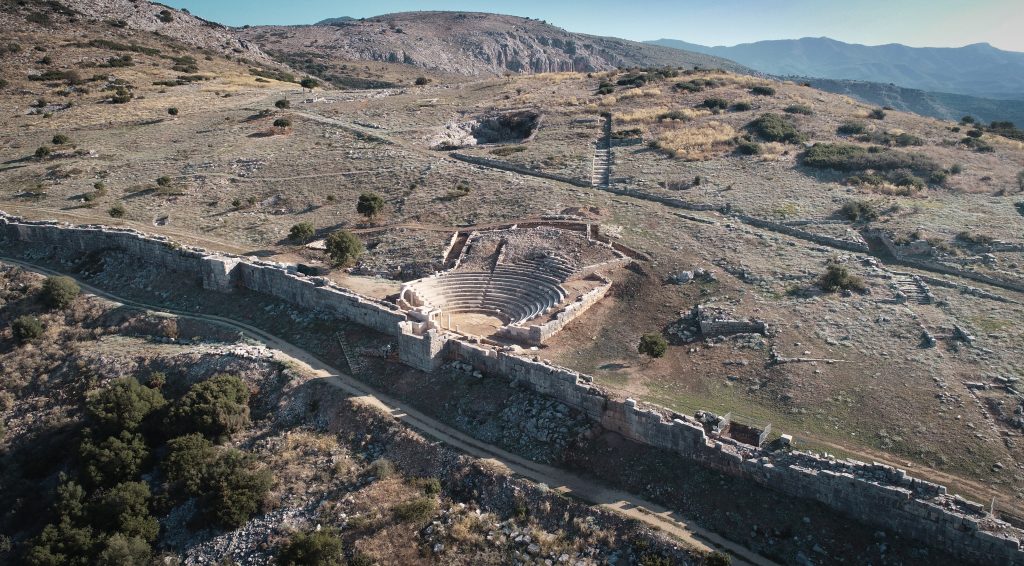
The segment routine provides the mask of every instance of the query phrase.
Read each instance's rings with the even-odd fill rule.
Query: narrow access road
[[[606,487],[555,467],[538,463],[486,443],[436,420],[408,405],[384,394],[325,363],[309,352],[253,326],[221,316],[183,311],[126,299],[78,280],[82,290],[117,303],[142,310],[191,318],[230,327],[269,346],[277,359],[298,365],[308,373],[350,394],[374,405],[424,435],[447,444],[473,457],[497,461],[514,472],[532,481],[545,484],[558,491],[640,521],[665,533],[692,547],[704,550],[717,550],[731,554],[737,565],[778,566],[775,562],[703,528],[689,523],[677,513],[631,494]],[[0,256],[0,261],[46,275],[67,275],[62,273],[17,259]]]

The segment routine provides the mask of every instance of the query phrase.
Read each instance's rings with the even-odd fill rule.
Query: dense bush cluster
[[[923,188],[927,183],[940,184],[945,180],[946,174],[935,161],[923,155],[901,152],[875,146],[868,147],[846,144],[817,143],[803,154],[803,164],[809,167],[857,173],[850,181],[877,185],[885,182],[889,182],[899,187],[906,187],[914,189]]]
[[[873,204],[859,200],[852,200],[845,203],[840,210],[840,215],[848,220],[855,222],[860,222],[876,220],[879,216],[879,212]]]
[[[833,293],[841,291],[852,291],[863,292],[867,288],[864,282],[860,277],[850,274],[846,267],[834,262],[830,262],[826,267],[826,271],[818,278],[818,285],[825,293]]]
[[[799,143],[806,141],[806,136],[798,131],[793,124],[784,117],[778,114],[770,113],[765,113],[747,125],[749,131],[765,141],[776,142]]]
[[[238,377],[221,375],[194,384],[178,399],[168,400],[160,390],[166,378],[154,373],[146,386],[131,378],[122,379],[86,395],[84,429],[65,438],[79,437],[76,465],[71,468],[73,474],[61,474],[48,524],[26,546],[22,562],[34,566],[65,564],[148,564],[152,556],[152,545],[159,534],[159,524],[152,511],[183,503],[187,498],[195,498],[198,517],[205,523],[234,529],[260,510],[274,479],[247,454],[233,448],[213,444],[223,432],[236,429],[248,419],[248,390]],[[58,460],[47,462],[49,466],[60,465]]]

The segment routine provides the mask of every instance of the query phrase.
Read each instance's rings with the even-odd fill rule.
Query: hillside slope
[[[250,42],[238,39],[226,26],[196,17],[185,11],[175,10],[164,5],[150,2],[137,2],[130,0],[64,0],[63,4],[74,11],[88,23],[103,23],[114,24],[119,28],[136,31],[157,33],[194,48],[211,51],[218,54],[234,56],[269,65],[273,61],[256,46]],[[46,6],[48,2],[39,2],[40,6]]]
[[[776,75],[793,75],[890,83],[908,88],[1000,99],[1024,99],[1024,53],[1004,51],[983,42],[956,48],[916,48],[898,44],[871,46],[850,44],[823,37],[792,40],[762,41],[728,47],[708,47],[670,39],[661,39],[647,43],[727,58],[760,71]]]
[[[330,19],[313,26],[260,26],[238,31],[239,36],[285,58],[313,58],[329,65],[331,60],[358,60],[403,63],[426,69],[471,76],[570,71],[603,71],[621,67],[649,66],[716,67],[741,72],[746,70],[734,63],[712,56],[618,39],[571,33],[538,20],[493,14],[449,12],[407,12],[380,16],[363,20]]]
[[[876,82],[811,78],[796,78],[801,82],[808,82],[815,88],[826,91],[850,96],[871,104],[890,107],[900,110],[947,120],[958,120],[967,114],[986,122],[1010,120],[1016,124],[1024,124],[1024,101],[989,99],[956,94],[925,91]]]

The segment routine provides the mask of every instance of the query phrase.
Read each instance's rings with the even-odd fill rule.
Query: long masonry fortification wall
[[[804,452],[768,451],[708,433],[695,418],[654,407],[644,407],[631,400],[618,400],[593,384],[591,377],[518,354],[475,344],[431,329],[424,333],[394,305],[366,298],[336,286],[324,278],[304,276],[283,265],[179,246],[169,239],[100,226],[76,226],[47,222],[30,222],[0,213],[0,251],[5,242],[26,242],[49,247],[59,256],[114,250],[194,278],[206,288],[226,293],[239,286],[308,308],[324,310],[397,338],[401,362],[428,371],[450,359],[462,360],[491,375],[505,377],[581,411],[596,423],[633,441],[668,450],[722,472],[742,477],[791,496],[813,499],[851,517],[927,543],[980,564],[1024,564],[1024,552],[1019,545],[1024,533],[989,515],[983,505],[947,495],[945,487],[909,476],[903,471],[881,464],[831,459]]]

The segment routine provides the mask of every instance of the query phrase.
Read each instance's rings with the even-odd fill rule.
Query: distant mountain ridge
[[[646,43],[723,57],[765,73],[781,76],[804,76],[831,79],[889,83],[908,88],[996,99],[1024,100],[1024,53],[1000,50],[986,43],[978,43],[956,48],[918,48],[897,44],[870,46],[851,44],[823,37],[788,40],[770,40],[727,47],[723,46],[710,47],[671,39],[660,39]]]
[[[361,19],[331,18],[316,25],[296,26],[256,26],[235,31],[242,39],[261,45],[264,50],[326,61],[337,60],[359,60],[403,63],[423,68],[468,76],[573,71],[605,71],[623,67],[716,67],[739,72],[750,72],[747,68],[719,57],[615,38],[572,33],[539,20],[505,15],[469,12],[404,12]]]

